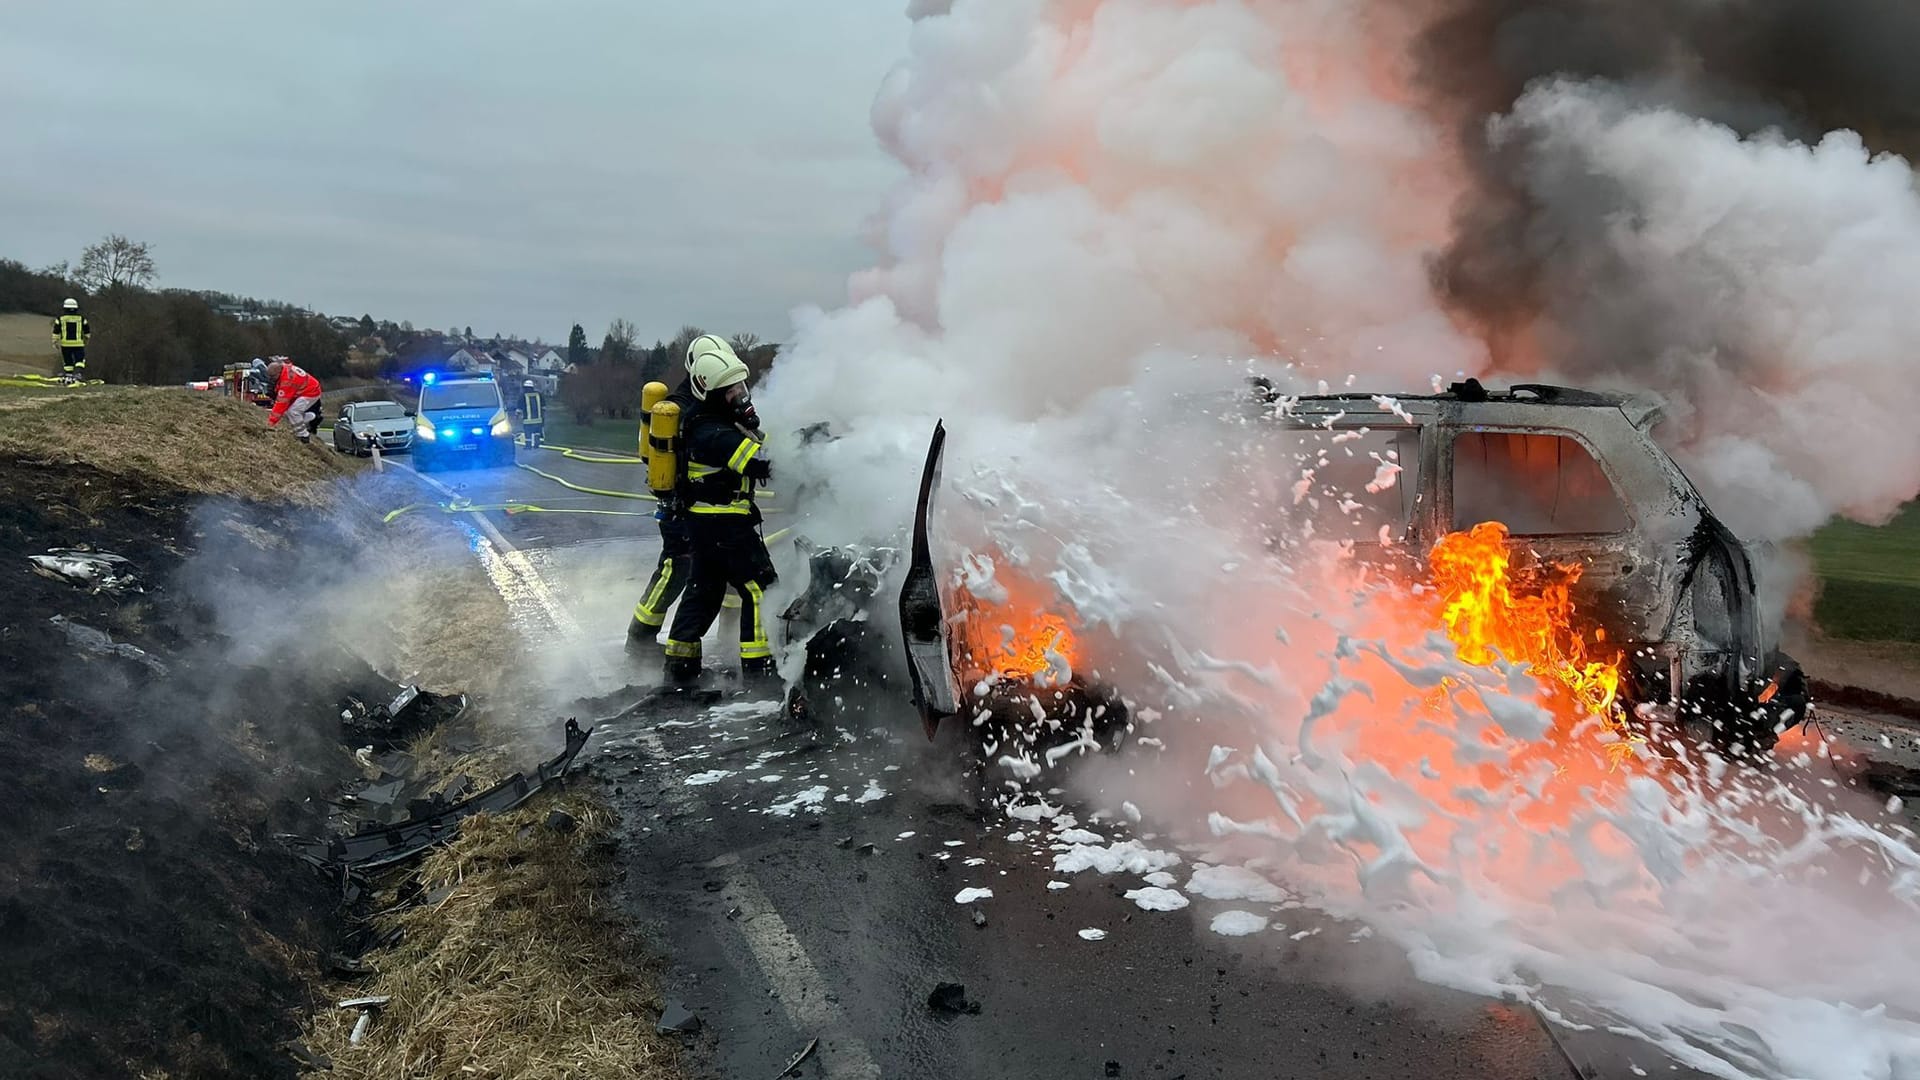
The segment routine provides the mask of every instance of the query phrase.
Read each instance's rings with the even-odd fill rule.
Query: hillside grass
[[[91,387],[51,389],[0,387],[0,455],[31,462],[89,465],[106,472],[137,477],[190,492],[255,500],[282,492],[298,503],[318,506],[329,501],[334,482],[365,467],[353,458],[334,454],[323,445],[301,446],[284,426],[268,428],[265,409],[212,393],[157,387]]]
[[[0,314],[0,375],[28,373],[53,374],[58,368],[58,355],[53,347],[50,332],[50,316],[30,313]]]

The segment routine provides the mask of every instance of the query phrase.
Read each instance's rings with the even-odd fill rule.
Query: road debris
[[[468,703],[465,695],[442,695],[424,691],[413,685],[406,685],[388,702],[370,705],[357,696],[349,695],[341,704],[342,740],[353,746],[369,746],[381,750],[393,750],[406,744],[423,731],[452,722],[464,712]]]
[[[390,996],[367,996],[343,1000],[337,1004],[343,1009],[358,1009],[360,1014],[349,1037],[349,1045],[356,1046],[361,1044],[376,1014],[390,1003]]]
[[[58,548],[45,554],[29,556],[34,572],[46,577],[87,588],[92,592],[116,592],[131,587],[138,591],[135,577],[128,568],[131,561],[114,553]]]
[[[972,921],[976,927],[983,928],[987,925],[988,920],[983,911],[978,908],[972,908],[971,913]]]
[[[959,904],[969,904],[981,899],[993,898],[993,890],[986,888],[969,888],[962,889],[954,898],[955,902]]]
[[[1096,928],[1084,928],[1078,931],[1078,936],[1084,940],[1089,941],[1099,941],[1107,938],[1107,931]]]
[[[352,835],[319,840],[285,835],[278,837],[302,859],[329,872],[364,871],[403,862],[458,836],[461,821],[477,813],[502,814],[515,808],[562,777],[594,729],[581,727],[571,718],[565,725],[566,747],[559,755],[539,765],[530,773],[518,772],[476,795],[393,825],[371,824]]]
[[[951,1015],[969,1014],[976,1015],[980,1012],[980,1003],[967,999],[963,983],[938,983],[928,998],[928,1008],[935,1013]]]
[[[102,657],[115,657],[139,663],[156,676],[165,677],[169,670],[167,665],[133,645],[117,643],[106,633],[80,623],[74,622],[61,615],[53,615],[48,620],[65,634],[70,644],[83,652]]]
[[[790,1076],[810,1057],[817,1048],[819,1041],[817,1037],[807,1042],[809,1043],[791,1059],[787,1063],[778,1076],[776,1080]]]
[[[656,1027],[657,1032],[661,1034],[696,1034],[703,1026],[700,1018],[680,1002],[671,1000],[666,1003]]]

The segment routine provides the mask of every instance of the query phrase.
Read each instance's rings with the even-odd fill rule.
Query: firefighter
[[[290,416],[290,426],[300,442],[307,443],[320,423],[318,408],[322,393],[321,383],[315,377],[283,357],[276,357],[263,368],[265,383],[272,388],[274,399],[268,418],[269,426],[277,425],[283,416]]]
[[[86,366],[85,346],[90,336],[90,323],[80,312],[80,305],[76,299],[67,298],[62,303],[63,314],[53,319],[52,329],[54,345],[58,348],[62,359],[62,374],[66,379],[77,380],[85,376]]]
[[[693,548],[691,573],[685,596],[673,619],[665,647],[667,681],[683,685],[699,678],[702,640],[723,607],[726,588],[733,587],[740,595],[740,652],[744,680],[760,682],[775,675],[763,608],[764,590],[777,579],[772,560],[757,530],[762,519],[754,497],[755,487],[772,475],[747,387],[750,372],[724,340],[705,334],[689,345],[688,384],[697,403],[682,427],[686,477],[675,492],[685,508]]]
[[[672,490],[654,492],[658,525],[662,546],[656,565],[636,606],[628,630],[629,645],[644,648],[656,639],[666,623],[669,611],[681,596],[690,578],[693,552],[693,542],[686,511]],[[680,383],[664,400],[678,405],[684,423],[688,422],[700,403],[692,391],[690,378],[683,377]],[[651,417],[647,412],[643,424]]]
[[[528,448],[538,448],[543,440],[544,428],[543,400],[535,382],[530,378],[523,381],[521,407],[522,417],[521,426]]]

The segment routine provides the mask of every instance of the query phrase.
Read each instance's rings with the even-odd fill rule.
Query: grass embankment
[[[1814,619],[1829,637],[1875,641],[1920,642],[1920,504],[1911,504],[1886,526],[1874,527],[1839,521],[1819,531],[1809,543],[1820,585]]]
[[[408,907],[395,902],[405,878],[386,880],[376,907],[397,909],[376,918],[406,930],[398,947],[365,956],[377,973],[370,982],[320,983],[318,958],[281,945],[287,967],[313,981],[313,1010],[306,1039],[333,1059],[329,1077],[615,1077],[648,1079],[678,1077],[678,1044],[653,1030],[659,1007],[657,987],[607,896],[613,872],[611,810],[578,789],[535,799],[512,815],[470,819],[457,842],[420,863],[416,880],[435,901]],[[461,532],[436,515],[408,515],[383,525],[382,513],[419,496],[404,471],[378,472],[321,444],[301,447],[285,429],[267,429],[264,409],[216,395],[169,388],[0,389],[0,457],[29,463],[79,464],[137,482],[135,490],[184,492],[306,507],[339,523],[356,539],[349,575],[324,589],[329,605],[365,615],[351,635],[376,666],[429,687],[476,694],[474,716],[515,719],[506,686],[522,658],[505,604],[465,548]],[[471,775],[477,786],[554,751],[544,738],[536,749],[455,761],[426,745],[416,748],[419,776]],[[360,1046],[347,1044],[353,1016],[332,1002],[366,994],[391,994],[393,1000]],[[290,546],[288,538],[253,529],[242,537],[269,552]],[[486,731],[488,743],[506,747],[518,741],[506,723]],[[567,809],[577,826],[563,831],[545,825],[555,806]],[[313,635],[340,629],[316,614]],[[353,769],[345,749],[336,749],[344,769]],[[74,492],[73,503],[84,511],[85,493]]]
[[[382,975],[352,992],[392,998],[361,1046],[349,1044],[356,1014],[344,1009],[320,1016],[310,1042],[334,1061],[330,1076],[353,1078],[467,1078],[670,1080],[680,1075],[677,1047],[654,1032],[662,1002],[655,988],[618,960],[637,951],[604,894],[611,884],[609,847],[614,821],[602,806],[586,796],[571,794],[496,818],[470,819],[457,842],[430,855],[419,869],[418,884],[430,901],[379,918],[380,929],[404,931],[401,944],[381,961]],[[568,832],[547,824],[555,807],[572,817]]]
[[[334,496],[333,484],[364,467],[317,446],[301,447],[286,428],[268,428],[264,409],[218,395],[170,388],[86,387],[46,389],[0,388],[0,455],[31,461],[88,465],[109,473],[139,478],[194,494],[230,496],[254,500],[276,498],[304,505],[321,505]]]

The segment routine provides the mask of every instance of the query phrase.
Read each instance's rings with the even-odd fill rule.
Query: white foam
[[[1140,908],[1150,911],[1174,911],[1187,907],[1190,902],[1186,896],[1174,890],[1157,887],[1144,887],[1125,892],[1124,898],[1135,902]]]
[[[1185,890],[1196,896],[1219,901],[1241,901],[1275,903],[1287,898],[1286,892],[1258,874],[1243,867],[1229,866],[1208,866],[1194,869]]]
[[[1104,874],[1127,873],[1139,875],[1167,869],[1180,863],[1181,857],[1170,852],[1148,848],[1136,840],[1127,840],[1104,847],[1088,845],[1074,845],[1068,850],[1055,855],[1052,866],[1056,872],[1071,874],[1091,869]]]
[[[976,888],[970,887],[962,890],[953,898],[957,904],[970,904],[982,899],[987,899],[993,897],[993,890],[988,888]]]
[[[1230,910],[1217,913],[1210,922],[1210,931],[1225,936],[1248,936],[1265,930],[1270,923],[1266,917],[1254,913],[1238,910]]]
[[[802,809],[814,813],[820,813],[830,791],[825,785],[817,785],[791,795],[788,799],[776,803],[769,807],[769,813],[778,816],[790,816]]]

